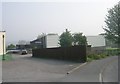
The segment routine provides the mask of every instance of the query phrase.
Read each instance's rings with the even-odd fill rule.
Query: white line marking
[[[100,72],[99,77],[99,82],[102,82],[102,74]]]
[[[101,82],[101,84],[102,84],[103,80],[102,76],[103,77],[102,75],[105,70],[106,67],[110,65],[110,64],[116,60],[117,59],[114,59],[110,61],[111,62],[106,63],[104,67],[102,68],[100,73],[99,74],[99,82]]]
[[[76,67],[71,70],[66,73],[69,74],[81,67],[85,65],[86,64],[87,64],[87,62],[82,64],[77,67]]]

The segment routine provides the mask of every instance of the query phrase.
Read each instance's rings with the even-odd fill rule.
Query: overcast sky
[[[56,33],[61,34],[66,28],[72,32],[70,33],[77,32],[83,32],[83,34],[87,36],[90,35],[97,35],[103,32],[104,32],[102,28],[105,24],[104,22],[108,9],[114,6],[120,0],[73,0],[68,1],[66,0],[59,1],[55,0],[51,0],[51,2],[46,0],[45,1],[39,0],[24,0],[24,2],[21,0],[17,0],[18,2],[15,0],[11,0],[11,2],[7,0],[3,0],[1,5],[1,2],[0,5],[0,11],[2,12],[0,15],[2,19],[0,21],[0,30],[5,30],[6,32],[7,38],[6,36],[7,42],[13,42],[21,40],[27,40],[27,41],[35,39],[39,34],[44,33],[48,34],[49,33]]]

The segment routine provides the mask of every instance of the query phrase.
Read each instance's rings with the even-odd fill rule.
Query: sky
[[[103,28],[101,28],[105,26],[105,16],[107,15],[107,11],[115,5],[120,0],[48,0],[24,0],[2,0],[0,3],[0,31],[3,30],[7,31],[6,32],[6,42],[9,43],[17,42],[20,40],[24,40],[29,41],[33,40],[39,35],[42,33],[47,33],[45,34],[52,33],[56,33],[60,35],[63,32],[67,29],[73,33],[81,32],[85,35],[87,36],[92,35],[97,35],[104,32]]]

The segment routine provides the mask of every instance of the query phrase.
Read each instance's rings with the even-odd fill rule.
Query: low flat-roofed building
[[[105,37],[101,35],[96,35],[98,36],[86,36],[87,38],[88,45],[91,45],[91,47],[97,47],[106,46],[106,44]]]
[[[90,53],[103,53],[105,51],[106,47],[106,41],[105,37],[101,35],[96,35],[98,36],[86,36],[88,45],[91,45],[91,48]]]
[[[58,34],[46,34],[48,35],[41,36],[41,37],[34,40],[30,42],[32,48],[51,48],[57,47],[61,46],[57,43],[59,43],[59,38]]]
[[[0,55],[2,55],[4,51],[4,55],[6,52],[6,47],[5,43],[6,45],[5,38],[6,38],[5,31],[0,31]],[[4,50],[3,51],[3,49],[4,49]]]

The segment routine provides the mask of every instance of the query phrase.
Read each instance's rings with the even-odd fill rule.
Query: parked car
[[[7,53],[8,53],[21,54],[22,55],[27,54],[27,50],[25,49],[10,49],[12,50],[7,50],[6,54]]]
[[[22,55],[27,54],[27,50],[25,49],[21,50],[20,52]]]

